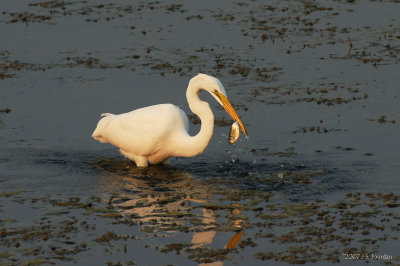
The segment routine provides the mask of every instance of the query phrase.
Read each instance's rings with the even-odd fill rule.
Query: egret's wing
[[[127,152],[131,152],[138,155],[149,155],[155,153],[167,140],[170,134],[176,134],[180,131],[184,130],[185,126],[185,122],[180,109],[174,105],[168,104],[161,104],[138,109],[131,112],[118,115],[107,116],[100,120],[98,125],[93,135],[96,139],[103,138],[103,139]]]

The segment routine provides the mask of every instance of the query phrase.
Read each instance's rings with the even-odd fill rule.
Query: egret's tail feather
[[[102,143],[108,143],[107,139],[104,138],[100,135],[94,135],[93,133],[92,137],[97,140],[101,142]]]
[[[114,115],[115,114],[107,113],[103,113],[102,112],[101,117],[105,117]]]

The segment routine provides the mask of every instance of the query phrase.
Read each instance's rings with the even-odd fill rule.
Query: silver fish
[[[229,144],[234,144],[232,143],[236,142],[239,137],[240,133],[239,126],[237,121],[235,121],[231,126],[231,128],[229,134],[228,140]]]

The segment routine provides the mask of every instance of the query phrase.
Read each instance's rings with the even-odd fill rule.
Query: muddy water
[[[291,263],[355,263],[347,254],[359,254],[357,258],[372,263],[399,263],[398,245],[400,184],[398,180],[399,168],[399,100],[400,4],[396,1],[286,1],[217,3],[213,1],[189,2],[135,2],[118,0],[108,4],[101,1],[3,1],[0,14],[1,45],[0,58],[0,262],[6,264],[28,263],[142,265],[240,264]],[[203,154],[194,158],[176,158],[168,165],[139,169],[119,155],[114,147],[93,141],[90,136],[102,112],[120,113],[149,105],[167,102],[174,103],[190,114],[185,97],[188,80],[199,72],[214,75],[222,81],[230,99],[249,132],[250,139],[241,138],[232,146],[226,141],[231,122],[209,95],[201,94],[202,98],[210,102],[217,120],[213,138]],[[193,118],[190,133],[195,134],[200,128]]]

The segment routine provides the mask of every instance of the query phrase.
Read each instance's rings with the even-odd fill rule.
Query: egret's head
[[[246,136],[247,137],[248,135],[243,125],[236,112],[232,106],[227,98],[226,92],[222,84],[217,78],[204,74],[199,74],[191,80],[195,79],[200,82],[200,87],[207,91],[208,91],[225,110],[231,117],[234,121],[237,121],[241,130]]]

